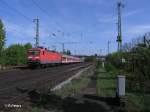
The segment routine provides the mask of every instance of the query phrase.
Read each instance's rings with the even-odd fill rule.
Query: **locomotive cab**
[[[28,56],[28,65],[36,65],[40,64],[40,58],[41,50],[39,49],[32,49],[28,50],[28,54],[27,52]]]

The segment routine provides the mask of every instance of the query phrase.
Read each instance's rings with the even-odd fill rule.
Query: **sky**
[[[79,54],[83,55],[84,54],[89,55],[97,53],[98,54],[107,54],[107,44],[110,40],[110,52],[113,52],[117,50],[117,45],[116,41],[117,33],[117,4],[118,0],[0,0],[0,17],[4,24],[6,31],[6,46],[10,46],[10,45],[19,43],[24,44],[29,42],[35,45],[35,24],[32,19],[38,18],[40,26],[39,28],[40,34],[40,46],[46,47],[50,49],[55,49],[58,51],[62,51],[62,44],[60,43],[65,43],[65,49],[69,49],[74,54],[79,55]],[[122,0],[125,7],[122,10],[122,21],[123,43],[132,41],[132,39],[143,35],[150,30],[150,13],[149,15],[150,10],[149,3],[150,5],[150,0]]]

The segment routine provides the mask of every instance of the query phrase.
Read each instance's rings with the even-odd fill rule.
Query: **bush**
[[[14,44],[16,45],[12,45],[5,49],[4,52],[4,56],[3,60],[6,66],[7,65],[14,65],[12,66],[19,65],[23,65],[27,63],[27,57],[26,59],[27,55],[27,50],[30,48],[32,48],[31,44],[27,44],[23,45],[19,44]]]
[[[116,70],[116,69],[111,63],[107,62],[105,66],[105,70],[108,72]]]

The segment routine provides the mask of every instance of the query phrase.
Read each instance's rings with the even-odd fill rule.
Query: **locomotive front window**
[[[29,51],[29,55],[34,56],[38,56],[40,53],[40,51]]]

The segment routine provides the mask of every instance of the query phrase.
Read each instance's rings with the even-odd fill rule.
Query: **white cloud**
[[[109,23],[115,21],[113,22],[117,21],[117,13],[116,16],[106,15],[102,17],[98,16],[97,19],[98,17],[98,22],[103,23]],[[140,12],[141,11],[136,10],[135,11],[131,11],[123,14],[124,19],[125,18],[133,15]]]
[[[133,11],[131,11],[124,14],[123,17],[128,17],[138,13],[142,11],[136,10]]]
[[[130,27],[129,28],[125,30],[125,33],[128,35],[133,36],[136,37],[134,36],[145,35],[143,34],[150,31],[150,24],[146,24],[148,25],[138,25]]]
[[[24,40],[28,39],[32,37],[34,38],[35,36],[35,31],[34,24],[32,25],[26,25],[28,24],[24,25],[21,25],[13,23],[6,21],[4,21],[5,26],[6,30],[6,33],[9,34],[10,34],[15,37],[19,39],[24,39]],[[45,37],[49,36],[49,34],[47,30],[45,29],[47,28],[40,28],[40,35],[41,37]]]
[[[103,16],[105,17],[100,17],[98,20],[98,22],[102,23],[106,23],[114,21],[118,20],[117,19],[116,17],[108,16]]]
[[[30,34],[32,30],[28,30],[30,29],[25,27],[28,27],[25,25],[24,27],[17,24],[12,23],[7,21],[4,21],[5,26],[7,34],[8,33],[9,33],[14,36],[23,36],[21,35],[32,36]],[[30,32],[29,33],[29,31],[30,31]]]
[[[106,3],[106,0],[79,0],[82,2],[90,4],[102,4]]]

